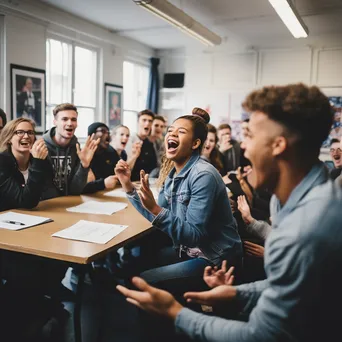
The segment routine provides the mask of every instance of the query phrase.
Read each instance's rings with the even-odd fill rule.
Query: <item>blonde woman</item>
[[[48,165],[45,160],[48,154],[48,151],[43,139],[36,140],[35,133],[35,126],[34,122],[26,118],[18,118],[7,123],[0,135],[0,211],[15,208],[32,208],[38,205],[43,189],[47,172]]]

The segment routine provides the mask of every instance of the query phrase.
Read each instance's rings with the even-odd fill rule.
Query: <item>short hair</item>
[[[330,143],[330,146],[335,143],[340,143],[340,140],[336,138],[333,138]]]
[[[122,124],[120,124],[116,126],[112,129],[111,136],[115,136],[118,130],[118,129],[122,128],[126,128],[130,133],[130,129],[126,126]]]
[[[272,120],[282,125],[285,129],[285,133],[296,136],[296,150],[300,156],[305,153],[311,156],[317,157],[319,153],[321,145],[326,139],[330,131],[333,121],[333,111],[328,98],[315,86],[307,86],[302,83],[297,83],[284,86],[267,86],[252,92],[248,95],[243,104],[243,108],[249,112],[261,112],[265,114]]]
[[[155,117],[155,113],[148,109],[147,109],[140,111],[138,114],[138,119],[143,115],[147,115],[152,117],[153,120]]]
[[[35,122],[32,120],[24,117],[20,117],[20,118],[15,119],[8,122],[1,132],[0,137],[0,152],[2,152],[10,150],[10,142],[18,125],[21,123],[26,122],[30,124],[31,124],[33,130],[35,130]]]
[[[0,116],[2,120],[3,124],[3,126],[5,126],[7,122],[7,118],[5,113],[0,107]]]
[[[154,120],[159,120],[165,123],[166,123],[165,118],[163,116],[159,115],[155,115],[154,118]]]
[[[230,131],[232,131],[231,126],[229,124],[225,123],[224,124],[220,124],[217,129],[219,131],[225,129],[230,129]]]
[[[55,118],[57,114],[62,111],[70,110],[75,111],[78,115],[77,107],[74,105],[70,103],[64,103],[57,105],[53,110],[53,114]]]

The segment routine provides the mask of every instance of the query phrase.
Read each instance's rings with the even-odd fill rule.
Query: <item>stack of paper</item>
[[[65,209],[70,212],[83,213],[94,214],[98,214],[111,215],[114,213],[126,208],[128,206],[126,203],[116,202],[106,202],[92,201],[88,201],[74,207],[69,208]]]
[[[51,236],[59,237],[67,239],[83,241],[97,243],[101,244],[105,244],[129,226],[122,225],[118,225],[88,221],[84,220],[80,220],[75,224],[70,227],[55,233]]]
[[[126,193],[121,189],[116,189],[111,191],[110,191],[104,194],[105,196],[114,197],[123,198],[127,198]],[[159,195],[157,188],[151,187],[151,190],[155,199],[157,200],[158,198],[158,193]]]
[[[11,230],[19,230],[38,225],[43,223],[52,222],[52,219],[44,217],[22,214],[14,212],[6,212],[8,213],[0,214],[0,228],[3,228]]]

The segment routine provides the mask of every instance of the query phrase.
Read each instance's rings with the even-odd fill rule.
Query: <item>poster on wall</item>
[[[36,124],[36,129],[37,133],[42,133],[45,129],[45,70],[12,64],[10,65],[11,73],[10,71],[11,79],[11,104],[12,120],[21,117],[25,117],[33,120]]]
[[[108,126],[110,129],[122,123],[123,107],[123,87],[119,85],[109,84],[111,83],[105,83],[105,115]]]

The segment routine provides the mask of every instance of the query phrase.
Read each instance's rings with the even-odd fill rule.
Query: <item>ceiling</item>
[[[342,0],[292,0],[309,29],[309,37],[305,39],[294,39],[267,0],[168,0],[223,38],[222,48],[236,46],[242,47],[265,48],[302,46],[329,46],[340,45],[342,41]],[[130,0],[39,0],[102,26],[120,35],[129,37],[156,49],[168,49],[201,45],[199,43],[176,28],[136,5]]]

